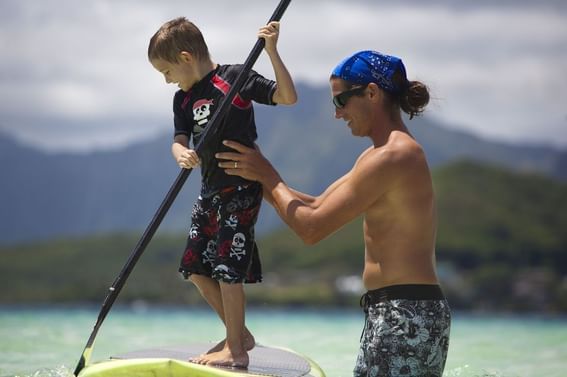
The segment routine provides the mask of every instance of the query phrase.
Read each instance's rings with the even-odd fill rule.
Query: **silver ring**
[[[235,170],[238,166],[238,162],[235,161],[234,164],[234,165]]]

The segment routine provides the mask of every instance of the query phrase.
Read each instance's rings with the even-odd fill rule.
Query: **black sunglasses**
[[[336,108],[343,108],[351,97],[357,95],[361,95],[366,88],[368,84],[366,84],[366,85],[358,87],[353,88],[340,93],[333,97],[332,101]]]

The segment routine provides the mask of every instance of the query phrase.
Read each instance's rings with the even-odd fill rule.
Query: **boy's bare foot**
[[[221,351],[210,353],[191,359],[190,361],[198,364],[205,365],[210,365],[227,367],[240,368],[244,369],[248,367],[249,363],[249,357],[246,351],[237,354],[232,352],[228,347],[224,347]]]
[[[243,346],[246,351],[248,351],[252,350],[255,346],[255,339],[251,333],[246,329],[243,338]],[[219,352],[224,349],[226,341],[226,339],[224,339],[205,353],[200,356],[213,353],[218,352]]]

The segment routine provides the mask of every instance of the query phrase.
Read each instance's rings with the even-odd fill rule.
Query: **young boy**
[[[206,353],[192,360],[197,363],[246,368],[249,363],[248,351],[255,346],[255,339],[245,326],[245,298],[243,283],[261,282],[261,265],[254,237],[254,227],[262,199],[262,188],[259,183],[228,175],[219,167],[214,153],[227,150],[220,142],[225,139],[236,140],[251,147],[257,138],[252,101],[268,105],[296,103],[297,98],[293,82],[277,51],[279,23],[273,21],[259,30],[258,37],[265,39],[265,49],[272,63],[276,81],[268,80],[252,70],[221,122],[226,122],[222,135],[210,132],[199,154],[188,146],[192,136],[195,147],[199,143],[202,133],[240,71],[241,65],[220,65],[213,62],[201,32],[193,23],[182,17],[166,22],[149,41],[148,56],[153,67],[163,74],[167,83],[177,84],[180,89],[174,96],[174,118],[175,134],[171,152],[180,167],[190,169],[200,165],[202,176],[201,193],[193,208],[191,228],[179,271],[195,284],[206,301],[217,313],[226,326],[226,338]]]

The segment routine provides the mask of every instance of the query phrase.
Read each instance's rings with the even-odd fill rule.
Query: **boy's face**
[[[195,77],[191,58],[180,53],[180,58],[177,63],[173,63],[160,59],[154,59],[150,61],[153,67],[158,71],[163,74],[167,84],[170,83],[177,84],[180,89],[187,92],[193,85],[197,81]]]

